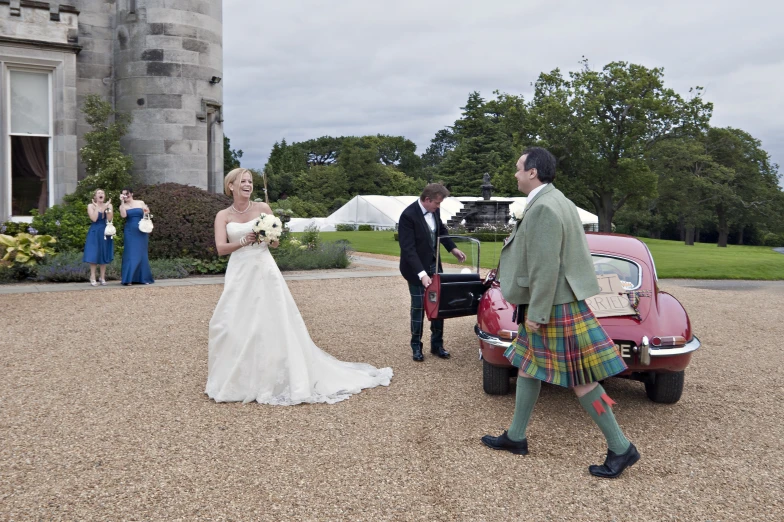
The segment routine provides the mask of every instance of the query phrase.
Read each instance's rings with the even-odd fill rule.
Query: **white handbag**
[[[153,223],[151,219],[153,217],[149,213],[145,213],[143,218],[140,221],[138,226],[140,231],[148,234],[152,232],[153,228]]]
[[[116,235],[116,229],[114,225],[113,224],[112,220],[108,220],[106,224],[105,230],[104,233],[104,239],[111,238]]]

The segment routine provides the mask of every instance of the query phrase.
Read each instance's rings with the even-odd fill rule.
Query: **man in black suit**
[[[424,315],[424,291],[431,283],[431,277],[442,268],[436,265],[436,249],[439,237],[448,235],[448,231],[440,218],[440,204],[450,193],[443,185],[433,183],[426,186],[419,199],[404,210],[399,219],[398,234],[401,253],[400,258],[400,272],[407,281],[411,298],[411,347],[413,351],[413,360],[419,362],[424,360],[422,349],[422,339]],[[449,358],[450,354],[443,347],[443,320],[433,320],[431,324],[431,353],[443,359]],[[466,257],[449,238],[441,242],[461,263]]]

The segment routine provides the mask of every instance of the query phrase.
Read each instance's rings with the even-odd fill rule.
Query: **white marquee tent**
[[[418,196],[385,196],[372,195],[368,196],[356,196],[328,217],[324,218],[292,218],[288,225],[290,230],[294,232],[301,232],[310,225],[317,225],[320,231],[334,231],[337,224],[365,224],[384,229],[395,229],[401,214],[406,207],[417,200]],[[441,218],[445,223],[461,210],[463,203],[482,199],[478,197],[447,197],[441,204]],[[492,197],[493,201],[511,201],[510,210],[520,209],[524,208],[527,198],[523,197],[508,198],[500,197]],[[598,225],[598,217],[578,207],[579,214],[584,226]]]

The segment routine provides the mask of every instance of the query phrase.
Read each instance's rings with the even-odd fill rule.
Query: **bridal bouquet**
[[[252,229],[256,236],[258,243],[265,242],[270,243],[278,241],[283,231],[282,223],[280,219],[271,214],[262,213],[254,223]]]

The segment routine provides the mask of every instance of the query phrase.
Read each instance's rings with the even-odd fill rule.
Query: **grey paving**
[[[354,264],[385,268],[390,270],[348,270],[310,271],[284,272],[284,279],[292,281],[384,277],[399,276],[396,262],[358,256],[353,256],[351,260]],[[109,281],[106,286],[92,287],[88,282],[68,283],[52,283],[0,285],[0,295],[7,294],[16,294],[50,292],[89,291],[98,291],[122,286],[119,281]],[[160,287],[193,286],[198,285],[220,285],[224,283],[224,276],[199,276],[180,279],[160,279],[153,285]],[[125,288],[138,288],[146,285],[133,285]]]
[[[353,264],[378,268],[379,270],[336,270],[284,272],[284,279],[294,281],[386,277],[399,277],[398,261],[353,255],[351,260]],[[754,290],[765,288],[784,294],[784,281],[720,280],[668,279],[660,279],[660,285],[664,288],[670,286],[717,290]],[[97,291],[103,289],[121,287],[119,281],[111,281],[104,287],[91,287],[88,282],[70,283],[52,283],[0,285],[0,295],[7,294],[80,291]],[[158,287],[195,286],[202,285],[219,285],[224,283],[224,276],[197,276],[183,279],[160,279],[154,285]],[[134,285],[127,288],[137,288],[142,285]]]

